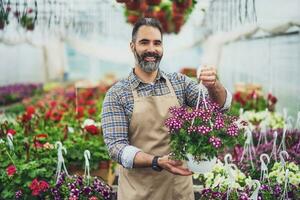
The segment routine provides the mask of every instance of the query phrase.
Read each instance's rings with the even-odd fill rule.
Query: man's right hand
[[[166,155],[164,156],[159,158],[158,161],[158,165],[164,169],[176,175],[188,176],[193,174],[194,173],[187,168],[183,166],[183,162],[179,160],[173,160],[168,156],[170,155]]]

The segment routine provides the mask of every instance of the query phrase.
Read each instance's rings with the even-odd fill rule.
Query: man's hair
[[[132,42],[135,42],[136,40],[136,36],[138,31],[141,26],[150,26],[156,28],[160,31],[161,35],[162,38],[162,28],[161,24],[158,19],[152,18],[140,18],[135,24],[132,31]]]

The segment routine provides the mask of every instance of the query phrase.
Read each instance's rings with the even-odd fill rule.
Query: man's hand
[[[224,104],[226,99],[227,94],[225,89],[222,84],[218,81],[217,72],[216,68],[212,66],[203,65],[205,66],[201,69],[200,74],[198,78],[207,89],[210,97],[214,102],[218,103],[220,107],[223,107]]]
[[[204,65],[204,68],[201,69],[200,76],[198,77],[200,82],[201,80],[202,82],[202,84],[208,89],[214,88],[216,86],[217,80],[217,71],[215,67],[211,67],[211,66]]]
[[[166,155],[158,159],[158,165],[164,169],[176,175],[188,176],[193,174],[190,170],[183,166],[183,162],[179,160],[171,160],[169,157],[169,155]]]

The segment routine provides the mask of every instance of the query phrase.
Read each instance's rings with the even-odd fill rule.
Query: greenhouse
[[[300,200],[300,195],[300,65],[300,0],[90,0],[0,0],[0,192],[0,200],[190,200]]]

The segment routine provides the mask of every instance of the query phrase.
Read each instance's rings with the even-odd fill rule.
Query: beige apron
[[[168,129],[165,127],[164,123],[169,115],[169,108],[173,106],[180,106],[173,88],[167,78],[166,82],[170,92],[169,94],[158,96],[138,97],[136,90],[133,90],[134,104],[133,112],[131,122],[129,128],[129,140],[130,144],[139,148],[144,152],[154,155],[162,156],[170,153]],[[140,168],[126,169],[120,165],[120,168],[118,194],[118,200],[194,200],[193,185],[191,176],[184,176],[174,175],[165,170],[159,172],[155,171],[151,168]]]

